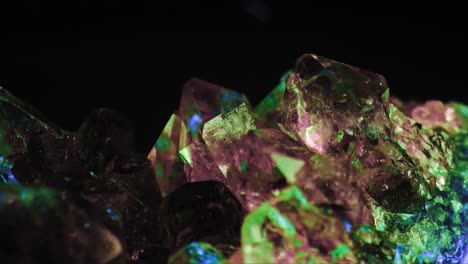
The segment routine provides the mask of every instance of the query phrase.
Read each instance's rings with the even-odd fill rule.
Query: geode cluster
[[[1,89],[0,97],[0,263],[7,263],[370,263],[468,263],[468,107],[461,103],[433,101],[423,103],[404,103],[390,96],[386,82],[382,76],[309,53],[298,59],[295,69],[283,75],[279,85],[256,107],[252,107],[244,95],[198,79],[185,83],[179,110],[172,115],[148,156],[134,153],[132,123],[114,111],[103,109],[94,111],[77,132],[65,131],[51,124],[38,111]]]

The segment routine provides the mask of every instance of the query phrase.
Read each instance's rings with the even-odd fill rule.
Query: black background
[[[119,111],[134,121],[138,150],[145,152],[150,148],[173,111],[178,108],[181,88],[188,79],[196,77],[245,93],[255,105],[274,87],[283,73],[295,65],[295,60],[303,53],[314,53],[382,74],[386,77],[392,94],[406,100],[440,99],[444,101],[456,100],[466,103],[466,78],[467,74],[465,13],[463,8],[433,8],[427,11],[421,8],[410,10],[405,7],[370,6],[353,8],[336,6],[323,8],[287,1],[278,4],[259,1],[221,1],[217,3],[172,1],[170,4],[114,1],[62,1],[63,3],[47,3],[36,1],[17,1],[12,9],[3,8],[0,54],[0,85],[38,108],[52,121],[69,130],[75,130],[91,110],[100,107],[109,107]]]

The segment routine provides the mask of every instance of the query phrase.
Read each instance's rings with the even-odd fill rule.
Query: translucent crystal
[[[243,223],[241,249],[228,259],[229,263],[249,262],[260,263],[290,263],[314,261],[319,263],[342,262],[398,263],[460,261],[464,258],[467,245],[467,156],[467,106],[454,102],[446,104],[439,101],[430,101],[424,104],[413,102],[406,104],[391,96],[385,79],[380,75],[312,54],[306,54],[299,59],[294,70],[286,73],[276,88],[253,110],[245,99],[234,92],[197,80],[189,81],[185,88],[179,111],[182,123],[189,127],[185,147],[173,150],[184,163],[185,182],[213,180],[224,183],[240,202],[247,215]],[[158,161],[153,166],[167,166],[171,164]],[[230,100],[221,100],[225,93]],[[179,188],[176,183],[167,189]]]

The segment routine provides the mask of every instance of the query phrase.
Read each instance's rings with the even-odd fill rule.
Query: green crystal
[[[286,178],[289,183],[294,184],[296,181],[296,174],[301,170],[305,163],[301,160],[292,158],[287,156],[274,153],[272,155],[272,159],[281,172]]]

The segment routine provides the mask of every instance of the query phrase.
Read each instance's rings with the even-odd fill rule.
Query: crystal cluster
[[[310,54],[299,59],[294,70],[285,74],[280,83],[257,107],[253,108],[244,95],[194,78],[185,85],[179,110],[170,119],[149,155],[163,197],[177,193],[191,185],[210,182],[223,183],[241,204],[241,211],[232,212],[233,218],[245,214],[239,236],[240,244],[233,238],[230,246],[238,250],[226,251],[226,243],[219,238],[195,238],[199,224],[185,223],[184,238],[189,237],[179,248],[190,243],[209,243],[222,253],[226,263],[357,263],[361,261],[372,263],[447,263],[468,262],[468,151],[468,107],[459,103],[444,104],[439,101],[430,101],[423,104],[405,104],[390,96],[386,81],[382,76],[325,58]],[[172,259],[173,263],[189,263],[197,255],[182,247]],[[184,190],[179,201],[192,200],[185,205],[192,208],[197,196]],[[181,208],[170,221],[179,222],[184,212]]]
[[[46,120],[39,112],[1,88],[0,93],[0,235],[0,263],[164,263],[168,257],[168,250],[162,243],[159,225],[159,207],[161,198],[156,180],[153,175],[150,162],[142,155],[133,152],[133,133],[131,122],[119,114],[107,109],[94,111],[76,132],[64,131]]]
[[[259,105],[253,107],[244,95],[198,79],[185,83],[179,110],[171,117],[148,155],[135,153],[131,121],[109,109],[94,110],[77,131],[66,131],[49,122],[41,113],[0,87],[0,242],[0,263],[205,263],[468,263],[468,107],[461,103],[432,101],[421,104],[413,102],[405,103],[391,96],[383,76],[311,54],[300,57],[295,68],[284,75],[279,84]]]

